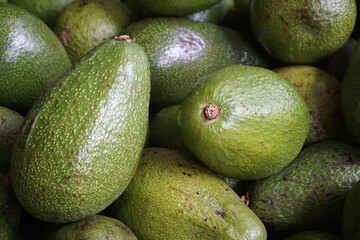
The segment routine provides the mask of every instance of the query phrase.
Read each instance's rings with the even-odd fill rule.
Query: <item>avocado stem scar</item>
[[[113,37],[116,39],[114,40],[120,41],[124,41],[132,43],[135,42],[135,39],[131,39],[130,36],[126,35],[119,35],[121,36],[117,36]]]
[[[205,105],[204,112],[205,118],[210,121],[211,120],[217,119],[220,116],[221,112],[221,108],[216,106],[215,104],[211,103],[209,103],[206,107]]]

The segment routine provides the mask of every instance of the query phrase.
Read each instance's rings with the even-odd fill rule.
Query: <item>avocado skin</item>
[[[284,239],[285,240],[341,240],[340,238],[330,233],[321,231],[303,231],[305,232],[300,232],[290,236]]]
[[[195,87],[181,104],[178,123],[183,140],[190,151],[205,165],[212,170],[228,177],[244,180],[253,180],[267,177],[283,169],[295,158],[300,151],[305,141],[310,124],[310,118],[306,104],[294,87],[279,75],[265,68],[241,65],[231,65],[210,74],[200,84]],[[211,103],[221,109],[219,115],[216,119],[210,120],[205,117],[204,110]]]
[[[149,58],[151,69],[151,79],[152,83],[151,98],[151,104],[161,108],[178,104],[184,99],[200,78],[209,73],[228,65],[239,64],[265,66],[270,66],[271,64],[268,58],[250,44],[246,36],[234,30],[209,23],[199,22],[181,18],[147,18],[139,21],[130,25],[122,32],[136,39],[136,43],[143,47]]]
[[[86,55],[54,84],[39,101],[35,103],[27,116],[14,145],[11,165],[14,190],[22,206],[32,215],[40,220],[52,222],[68,222],[80,220],[100,212],[119,196],[132,178],[138,163],[145,140],[148,124],[148,114],[150,90],[150,77],[148,60],[143,50],[137,44],[113,39],[101,44]]]
[[[222,180],[213,173],[195,161],[187,157],[178,151],[161,148],[148,148],[143,151],[142,159],[134,177],[126,190],[114,204],[114,215],[133,230],[139,239],[156,240],[181,240],[185,239],[192,240],[234,239],[251,240],[265,240],[267,235],[264,227],[260,220],[249,209],[234,191]]]
[[[10,170],[10,162],[13,144],[16,136],[23,122],[24,117],[15,111],[8,108],[2,107],[0,105],[0,171],[6,173]]]
[[[264,223],[268,230],[285,231],[296,231],[304,229],[312,229],[327,230],[341,226],[342,207],[346,194],[350,189],[360,178],[360,149],[345,142],[333,140],[314,144],[304,148],[295,160],[286,168],[277,174],[263,180],[259,180],[255,183],[250,192],[250,196],[251,200],[250,207]]]
[[[74,1],[75,0],[10,0],[10,4],[11,3],[25,9],[33,14],[39,18],[50,27],[52,28],[53,25],[58,15],[63,9],[66,5]]]
[[[359,207],[360,197],[360,181],[354,185],[348,193],[346,197],[344,205],[343,218],[343,224],[342,222],[343,230],[343,234],[344,240],[356,240],[360,239],[360,211]]]
[[[6,107],[19,111],[22,110],[28,110],[39,96],[61,75],[70,67],[71,63],[62,45],[53,32],[39,19],[25,10],[12,4],[0,3],[0,26],[1,31],[0,46],[0,105]]]
[[[46,240],[96,240],[102,239],[115,240],[137,240],[137,239],[133,232],[124,224],[118,220],[108,217],[100,215],[95,215],[89,217],[85,219],[74,223],[70,223],[61,227],[53,233]]]

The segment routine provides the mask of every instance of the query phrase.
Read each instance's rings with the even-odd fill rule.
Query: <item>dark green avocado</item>
[[[343,234],[344,240],[356,240],[360,239],[360,210],[359,206],[360,200],[360,181],[354,185],[348,193],[346,197],[344,205],[343,220],[343,225],[342,223],[343,230]]]

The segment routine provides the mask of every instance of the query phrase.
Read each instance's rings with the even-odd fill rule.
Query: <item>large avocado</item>
[[[145,54],[141,47],[129,40],[127,36],[121,36],[101,44],[86,55],[79,63],[75,65],[49,89],[43,97],[37,101],[27,117],[15,143],[11,164],[14,190],[22,206],[31,214],[41,220],[52,222],[69,222],[79,220],[95,214],[104,209],[121,194],[131,179],[137,166],[145,140],[148,124],[148,113],[150,90],[150,81],[149,64]]]

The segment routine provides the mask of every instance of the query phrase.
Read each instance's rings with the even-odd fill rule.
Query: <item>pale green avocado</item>
[[[357,13],[355,0],[256,0],[251,0],[250,11],[251,23],[254,35],[271,56],[283,62],[298,64],[309,64],[314,63],[330,55],[338,50],[346,43],[352,32],[355,24]]]
[[[74,1],[75,0],[10,0],[10,4],[11,3],[18,6],[23,8],[32,13],[38,17],[44,22],[52,28],[54,24],[57,17],[66,5]]]
[[[305,141],[310,125],[310,118],[306,104],[298,92],[292,85],[279,75],[269,70],[260,67],[240,65],[232,65],[219,70],[212,73],[193,89],[180,106],[179,125],[180,132],[187,147],[201,162],[212,170],[225,176],[245,180],[252,180],[267,177],[278,172],[288,165],[299,153]]]
[[[90,50],[102,42],[120,34],[121,30],[135,20],[135,16],[129,8],[120,1],[116,0],[76,0],[65,7],[58,17],[54,27],[54,32],[59,38],[67,52],[72,62],[75,63]]]
[[[321,231],[304,231],[292,235],[284,239],[285,240],[341,240],[341,239],[333,234],[327,232]]]
[[[360,210],[359,206],[360,198],[360,180],[359,182],[355,184],[347,194],[344,205],[343,214],[343,221],[342,225],[343,229],[343,234],[344,240],[356,240],[360,239]]]
[[[267,236],[265,227],[255,214],[251,211],[234,191],[220,178],[197,162],[188,158],[180,152],[163,148],[146,148],[143,152],[140,164],[132,181],[114,205],[114,215],[131,228],[139,239],[154,240],[212,240],[216,239],[227,240],[265,240]]]
[[[16,136],[23,122],[24,117],[15,111],[8,108],[2,107],[0,105],[0,172],[7,173],[10,169],[10,162],[13,144]]]
[[[308,107],[311,118],[311,124],[305,144],[310,144],[335,138],[339,130],[339,127],[341,116],[340,84],[335,77],[320,69],[309,65],[295,65],[291,66],[282,67],[272,70],[283,77],[292,84],[294,85],[301,95]]]
[[[150,76],[148,59],[140,46],[135,43],[127,36],[120,36],[114,39],[104,42],[84,56],[81,61],[55,82],[42,98],[37,101],[25,119],[24,124],[15,142],[11,165],[13,185],[16,194],[22,206],[32,215],[41,220],[51,222],[70,222],[80,220],[100,212],[113,202],[124,190],[133,176],[139,161],[145,141],[148,124],[148,117],[150,93]]]
[[[53,233],[51,235],[47,240],[109,240],[138,240],[134,234],[125,224],[120,221],[116,219],[100,215],[95,215],[89,217],[85,219],[74,223],[70,223],[61,227]]]
[[[12,4],[0,3],[0,30],[1,34],[0,41],[0,106],[7,107],[19,111],[27,111],[32,105],[46,90],[49,86],[71,66],[71,64],[65,50],[56,36],[48,27],[48,26],[35,16],[27,11],[19,7]]]

